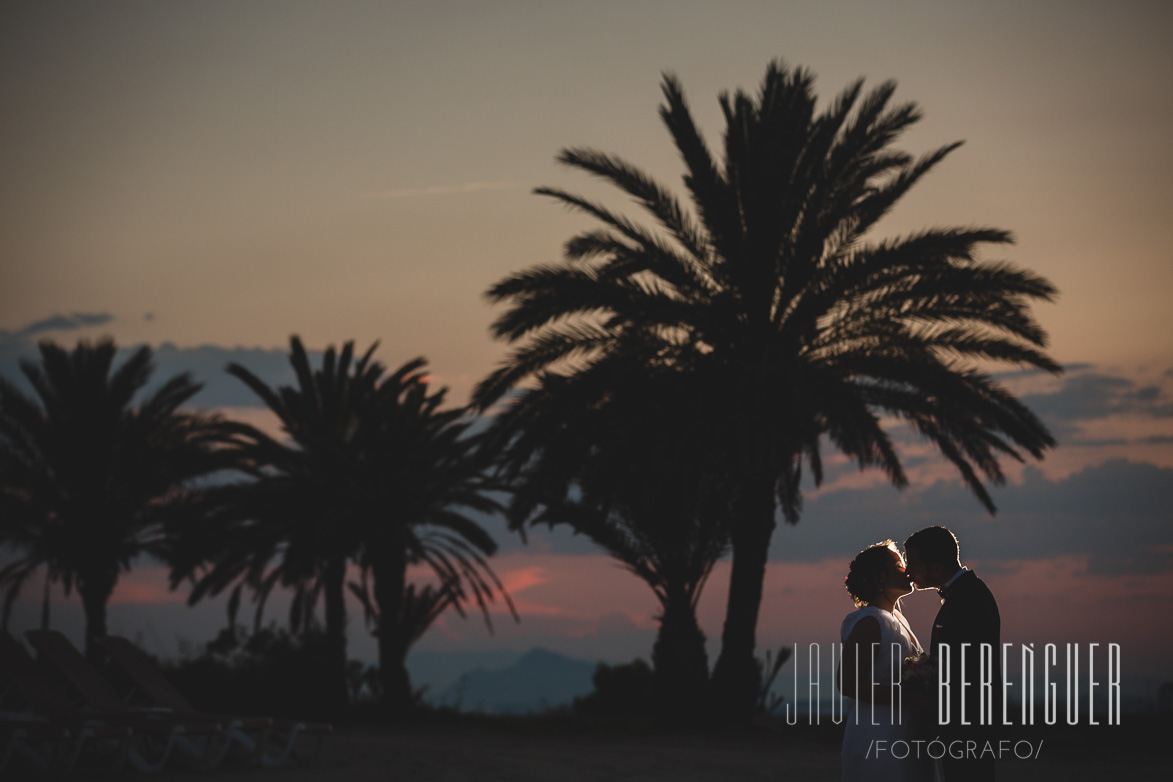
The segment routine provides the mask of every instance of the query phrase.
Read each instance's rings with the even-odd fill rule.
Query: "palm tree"
[[[715,482],[717,433],[706,427],[707,395],[671,371],[614,389],[578,386],[573,378],[544,376],[538,388],[525,391],[496,420],[487,436],[510,442],[500,459],[502,475],[515,492],[509,515],[513,526],[524,533],[525,525],[566,524],[593,541],[652,589],[662,610],[652,658],[664,713],[683,719],[704,705],[709,673],[704,634],[697,623],[696,605],[712,567],[728,551],[729,498]]]
[[[273,390],[243,366],[231,363],[227,371],[245,383],[279,419],[289,441],[283,443],[252,427],[236,446],[239,459],[254,480],[225,486],[215,493],[208,523],[190,524],[174,532],[185,542],[186,558],[176,562],[171,575],[173,586],[200,573],[189,596],[189,605],[232,586],[228,607],[230,626],[234,624],[243,588],[252,588],[257,605],[255,622],[259,626],[267,598],[277,584],[294,589],[289,621],[294,632],[313,629],[318,598],[325,599],[325,651],[333,708],[346,703],[346,561],[358,551],[361,520],[353,513],[351,489],[358,474],[358,453],[353,447],[357,411],[370,396],[384,368],[370,359],[375,346],[354,362],[353,343],[347,343],[339,354],[332,347],[325,352],[322,368],[314,372],[301,341],[291,337],[291,362],[299,385]]]
[[[751,711],[758,679],[753,653],[765,565],[778,507],[789,524],[799,521],[803,465],[818,484],[822,477],[820,449],[824,439],[863,466],[878,466],[898,488],[908,482],[881,416],[893,416],[936,445],[985,507],[995,509],[982,480],[1001,483],[1000,456],[1039,458],[1055,442],[1037,418],[983,370],[990,363],[1009,363],[1060,371],[1043,350],[1047,339],[1028,309],[1033,300],[1051,301],[1056,290],[1038,275],[977,257],[980,247],[1011,243],[1010,233],[994,228],[933,228],[898,238],[868,240],[869,232],[903,194],[959,145],[953,143],[917,159],[891,146],[922,115],[914,104],[890,105],[895,85],[887,82],[865,94],[858,80],[819,113],[809,72],[772,62],[756,97],[740,91],[719,96],[725,122],[723,159],[715,161],[694,122],[677,78],[664,76],[661,116],[685,164],[684,182],[696,211],[690,214],[670,191],[619,157],[587,149],[564,149],[559,161],[613,183],[636,200],[660,225],[646,229],[602,205],[557,188],[536,191],[597,219],[602,225],[567,242],[565,263],[535,267],[513,274],[489,289],[489,300],[511,305],[493,325],[494,336],[521,345],[475,389],[474,401],[485,410],[515,385],[543,373],[565,374],[599,385],[639,382],[609,373],[622,356],[719,380],[728,393],[710,412],[728,433],[725,479],[736,492],[731,532],[733,563],[721,653],[712,676],[730,715],[743,718]]]
[[[444,609],[451,606],[463,616],[465,602],[476,602],[491,633],[489,604],[500,594],[515,621],[518,617],[510,598],[485,558],[496,551],[496,542],[467,512],[490,514],[503,512],[484,473],[490,462],[479,437],[469,435],[470,420],[463,408],[441,409],[448,389],[429,392],[422,358],[405,364],[380,384],[375,403],[365,408],[357,424],[357,446],[369,461],[369,479],[358,489],[369,516],[383,519],[364,534],[359,561],[363,569],[363,587],[354,589],[366,605],[379,642],[379,666],[383,701],[389,711],[401,713],[414,703],[405,661],[411,646]],[[440,587],[418,591],[406,581],[408,566],[423,562],[440,579]],[[373,577],[367,590],[367,574]]]
[[[374,596],[368,569],[364,569],[362,581],[347,585],[363,607],[366,622],[380,642],[380,663],[366,682],[388,714],[401,716],[416,705],[420,693],[412,690],[405,666],[406,657],[411,648],[443,613],[450,608],[466,618],[464,606],[469,599],[459,579],[452,579],[439,585],[427,584],[421,586],[408,583],[399,599],[397,617],[384,616]],[[381,630],[386,627],[394,627],[394,635],[389,642],[383,640]],[[397,695],[386,692],[388,684],[401,690]],[[383,646],[395,653],[384,660]]]
[[[291,360],[299,386],[272,389],[241,365],[231,364],[227,370],[247,384],[278,417],[290,441],[282,443],[253,428],[237,447],[254,480],[221,488],[216,494],[210,524],[193,525],[182,531],[190,555],[172,570],[172,582],[195,577],[189,603],[230,588],[229,621],[233,624],[244,587],[252,590],[257,604],[255,620],[259,625],[267,597],[278,584],[294,590],[289,623],[295,632],[312,627],[319,597],[325,601],[325,632],[332,691],[338,707],[346,701],[346,615],[347,563],[354,558],[374,575],[374,601],[383,617],[400,617],[408,563],[426,561],[446,584],[453,579],[466,583],[484,612],[499,585],[483,557],[495,551],[495,543],[479,526],[451,509],[454,504],[491,512],[497,505],[478,493],[481,467],[472,442],[460,438],[467,424],[455,422],[461,411],[436,412],[444,393],[428,395],[420,358],[384,378],[384,366],[371,360],[376,344],[355,361],[352,342],[325,351],[321,369],[313,370],[301,341],[291,337]],[[398,704],[410,700],[401,627],[395,621],[378,624],[384,696]],[[414,528],[422,523],[438,528],[427,535]]]
[[[151,349],[141,346],[114,370],[115,342],[106,338],[94,345],[82,340],[71,353],[48,341],[39,345],[40,363],[21,361],[22,372],[35,393],[34,399],[0,378],[0,542],[16,550],[20,556],[0,571],[0,584],[7,588],[3,616],[5,627],[12,604],[27,579],[43,565],[47,583],[61,583],[68,595],[76,585],[86,617],[86,654],[93,659],[97,652],[94,639],[106,634],[106,606],[120,575],[143,553],[167,560],[173,552],[164,526],[197,513],[199,494],[192,482],[233,465],[229,449],[222,448],[238,431],[236,426],[217,417],[178,410],[202,387],[185,374],[174,376],[135,405],[135,398],[151,379]]]

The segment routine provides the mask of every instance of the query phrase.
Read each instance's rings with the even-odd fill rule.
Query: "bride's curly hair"
[[[845,586],[854,603],[858,607],[866,606],[881,594],[881,574],[888,565],[890,552],[900,555],[894,540],[888,539],[869,546],[862,550],[850,564],[848,573],[845,579]]]

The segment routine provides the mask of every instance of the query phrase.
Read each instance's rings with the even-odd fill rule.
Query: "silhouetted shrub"
[[[573,708],[576,713],[589,717],[652,717],[657,709],[654,695],[655,683],[653,669],[643,660],[638,658],[630,663],[614,665],[599,663],[593,675],[594,692],[574,700]]]
[[[788,646],[783,645],[775,652],[766,649],[763,657],[755,657],[754,661],[758,672],[759,685],[756,703],[756,713],[771,715],[784,703],[784,697],[780,694],[772,692],[772,686],[781,669],[790,658],[793,650]]]
[[[311,632],[295,638],[286,630],[272,626],[250,633],[241,628],[223,631],[197,656],[162,664],[163,670],[172,682],[198,709],[218,713],[253,714],[299,718],[331,718],[332,695],[327,678],[322,675],[329,660],[324,633]]]

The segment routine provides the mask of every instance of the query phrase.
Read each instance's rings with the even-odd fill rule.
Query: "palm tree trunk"
[[[731,535],[733,555],[725,623],[723,629],[721,651],[713,673],[713,685],[717,708],[723,718],[738,724],[747,724],[753,715],[760,678],[754,655],[757,625],[770,540],[776,524],[773,480],[763,473],[756,480],[746,482]]]
[[[391,544],[376,557],[373,569],[375,598],[379,612],[378,635],[379,657],[379,670],[383,707],[388,713],[401,715],[411,709],[412,695],[409,676],[406,669],[405,660],[408,647],[407,638],[408,629],[404,627],[402,616],[403,599],[406,587],[406,574],[407,564],[401,544]]]
[[[698,625],[694,608],[686,591],[681,588],[669,588],[652,654],[659,704],[665,718],[677,724],[688,723],[707,712],[708,660],[705,648],[705,637]]]
[[[326,643],[327,669],[325,674],[328,679],[327,690],[330,694],[331,708],[341,711],[348,702],[346,675],[347,649],[345,595],[345,582],[346,558],[342,556],[334,556],[326,565],[324,589],[326,621]]]
[[[43,597],[41,617],[41,631],[47,631],[50,629],[50,613],[51,581],[47,573],[46,575],[43,592]]]
[[[101,663],[101,651],[95,640],[107,635],[107,604],[117,579],[117,573],[99,573],[88,573],[78,579],[78,590],[81,597],[86,621],[85,636],[85,657],[92,663]]]

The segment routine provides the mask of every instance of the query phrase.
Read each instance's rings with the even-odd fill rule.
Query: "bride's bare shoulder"
[[[877,613],[878,609],[863,607],[847,615],[844,620],[841,635],[846,643],[867,643],[880,638],[881,632],[880,622]]]

